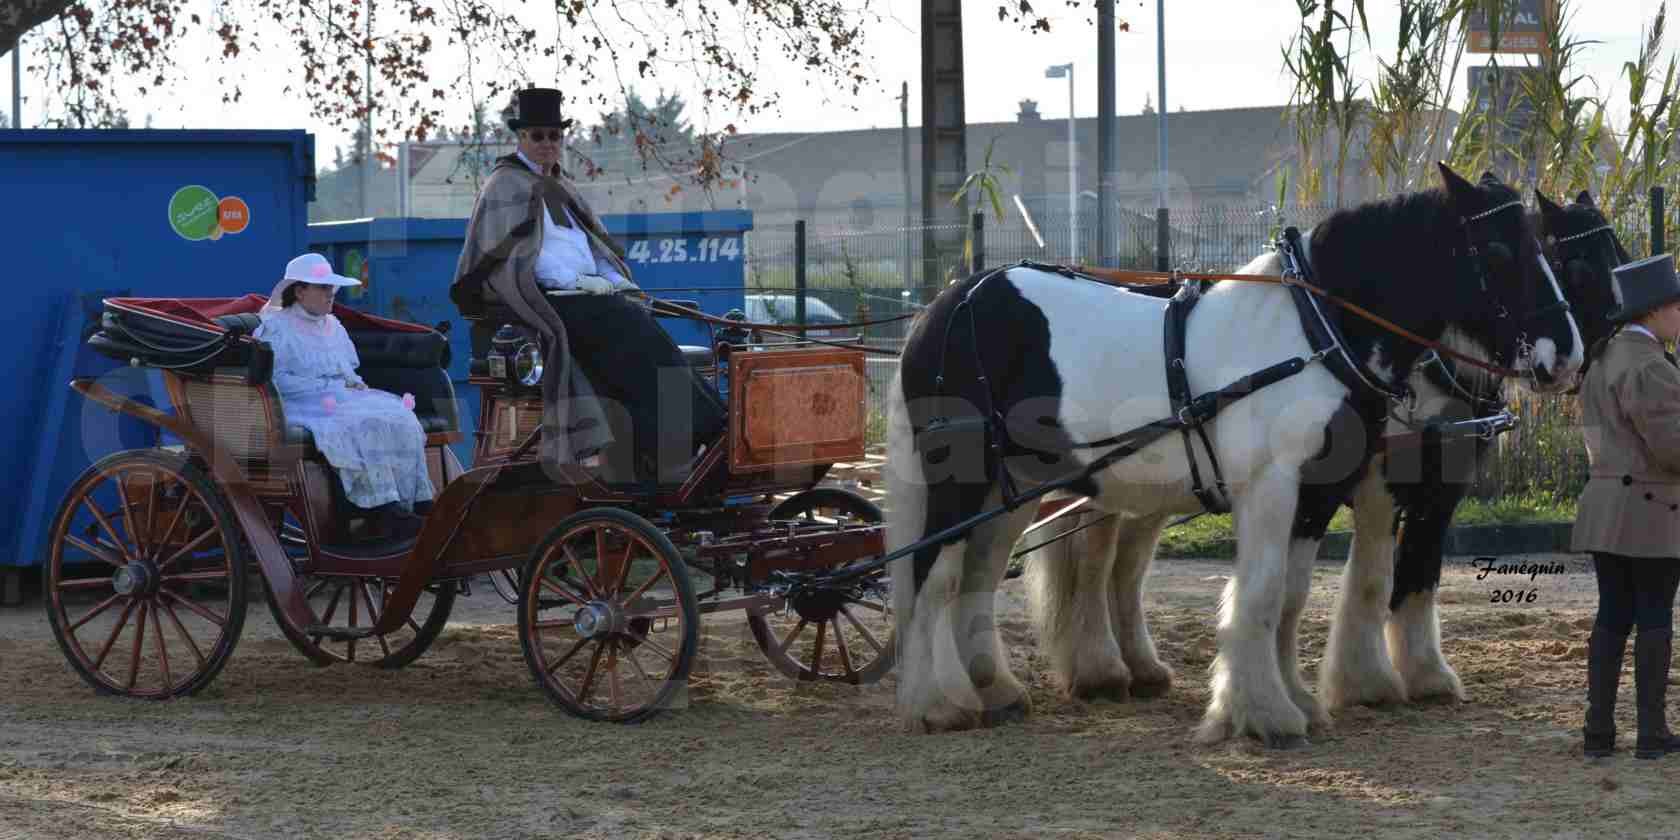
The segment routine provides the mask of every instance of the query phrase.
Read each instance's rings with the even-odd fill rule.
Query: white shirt
[[[594,274],[607,279],[616,290],[638,288],[619,273],[610,262],[595,253],[588,235],[568,208],[562,208],[570,227],[557,225],[548,212],[541,213],[543,228],[542,247],[535,266],[535,274],[538,285],[546,289],[568,290],[577,289],[579,275]],[[544,174],[523,152],[515,152],[523,163],[539,174]]]
[[[1629,323],[1624,328],[1628,330],[1641,333],[1661,343],[1661,341],[1649,330],[1641,325],[1634,323]]]

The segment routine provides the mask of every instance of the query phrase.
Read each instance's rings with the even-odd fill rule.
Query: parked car
[[[746,321],[758,323],[796,324],[796,297],[791,294],[749,294],[744,297]],[[808,325],[839,324],[847,322],[834,308],[820,298],[806,294],[806,321]],[[826,339],[837,339],[850,337],[849,333],[839,329],[813,329],[806,332],[807,337]],[[760,339],[766,343],[784,342],[790,340],[782,336],[760,334]]]

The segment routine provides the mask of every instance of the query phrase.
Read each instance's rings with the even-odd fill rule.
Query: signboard
[[[1531,67],[1473,67],[1467,68],[1469,101],[1467,110],[1472,113],[1494,113],[1500,116],[1507,126],[1519,129],[1526,126],[1534,114],[1534,104],[1525,91],[1542,80],[1542,69]]]
[[[1555,0],[1503,0],[1504,12],[1500,15],[1499,42],[1495,50],[1491,21],[1484,10],[1473,11],[1469,19],[1469,40],[1468,51],[1472,53],[1517,53],[1536,54],[1544,52],[1544,19]]]

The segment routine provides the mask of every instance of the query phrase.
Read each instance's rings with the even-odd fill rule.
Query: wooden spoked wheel
[[[334,639],[308,634],[290,624],[270,592],[267,598],[270,613],[288,641],[315,664],[359,663],[392,670],[410,664],[424,653],[444,629],[457,595],[457,581],[447,580],[429,583],[422,591],[410,617],[389,635],[377,635],[360,639]],[[387,601],[397,588],[398,579],[354,576],[323,576],[299,573],[296,578],[318,623],[328,627],[363,628],[375,625],[384,612]]]
[[[755,640],[768,659],[780,672],[796,680],[832,682],[857,685],[874,683],[889,673],[895,661],[893,616],[885,580],[868,591],[854,595],[836,593],[795,598],[785,610],[751,609],[747,619]],[[799,527],[830,527],[847,524],[879,524],[883,518],[879,507],[860,495],[837,488],[818,488],[795,495],[774,507],[768,516],[771,523]]]
[[[216,487],[185,456],[162,450],[130,450],[105,457],[85,471],[69,489],[52,524],[44,585],[45,602],[55,638],[74,669],[99,692],[149,699],[166,699],[193,693],[210,683],[230,658],[243,628],[247,595],[242,536],[235,519]]]
[[[674,704],[685,685],[697,651],[700,628],[697,601],[687,568],[665,534],[642,517],[622,509],[604,508],[579,512],[562,521],[534,548],[522,578],[518,609],[520,640],[533,677],[554,702],[574,715],[590,720],[637,723]]]

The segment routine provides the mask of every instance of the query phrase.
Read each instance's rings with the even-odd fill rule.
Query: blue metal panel
[[[638,286],[659,297],[693,300],[708,314],[721,315],[733,308],[744,308],[744,232],[752,228],[752,212],[738,210],[717,212],[607,215],[602,222],[625,245],[628,262]],[[678,344],[708,346],[711,333],[703,323],[662,318],[662,325]]]
[[[48,366],[68,364],[78,375],[108,375],[119,367],[81,345],[84,318],[85,294],[104,289],[123,289],[136,296],[228,297],[270,289],[288,259],[307,249],[307,203],[313,196],[313,139],[304,131],[84,131],[0,130],[0,180],[11,193],[31,196],[27,214],[19,216],[7,248],[8,270],[16,295],[0,318],[0,355],[41,373],[15,377],[0,398],[0,476],[32,476],[29,493],[47,499],[47,517],[70,482],[93,460],[137,439],[136,431],[95,406],[98,422],[66,387],[67,376]],[[178,191],[196,184],[219,202],[236,196],[244,206],[243,216],[233,215],[215,238],[188,239],[177,233],[169,208]],[[34,564],[41,547],[22,542],[26,505],[19,504],[0,517],[1,564]],[[66,334],[58,327],[67,320],[79,322],[65,361],[58,352]],[[125,388],[141,388],[137,373],[122,373]],[[71,400],[50,417],[51,407],[66,395]]]

